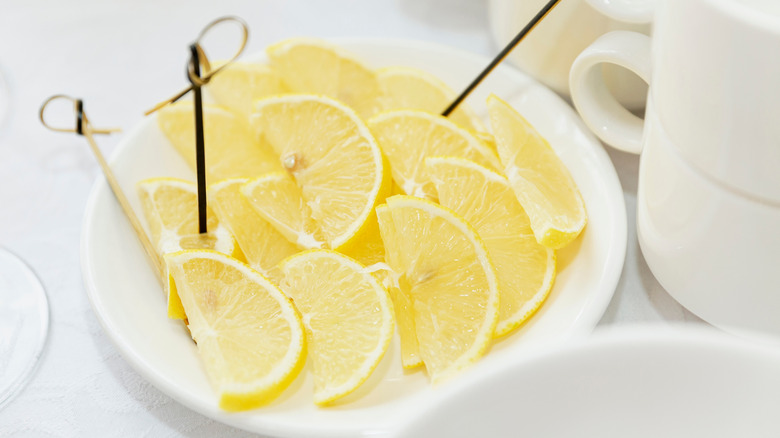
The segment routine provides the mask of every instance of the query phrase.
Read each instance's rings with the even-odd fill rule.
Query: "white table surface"
[[[161,0],[31,0],[15,2],[0,0],[0,68],[9,86],[11,99],[8,117],[0,123],[0,244],[23,257],[37,272],[48,291],[51,311],[51,326],[45,355],[30,384],[0,413],[0,436],[102,437],[124,436],[145,437],[234,437],[251,435],[215,422],[180,405],[150,385],[125,362],[103,332],[89,304],[82,282],[79,260],[81,222],[87,196],[100,171],[84,140],[72,134],[55,134],[42,128],[36,114],[45,97],[59,93],[82,97],[94,126],[130,128],[140,120],[144,109],[182,87],[187,46],[206,23],[219,16],[233,14],[246,19],[252,32],[246,54],[261,50],[267,44],[289,36],[364,36],[427,40],[486,55],[498,52],[490,37],[486,0],[341,0],[319,1],[223,0],[219,1]],[[627,258],[615,295],[599,325],[630,324],[641,322],[702,322],[674,301],[651,275],[636,242],[635,218],[638,157],[608,149],[623,187],[629,222]],[[122,135],[97,138],[100,146],[108,157]]]

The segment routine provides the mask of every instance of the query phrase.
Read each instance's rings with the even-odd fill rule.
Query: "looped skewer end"
[[[98,129],[92,127],[87,116],[83,108],[83,101],[66,95],[53,95],[44,102],[41,107],[39,113],[39,118],[42,124],[48,129],[57,132],[75,133],[81,135],[88,133],[95,134],[108,134],[122,131],[118,128]],[[74,112],[76,119],[74,128],[65,128],[53,126],[46,122],[45,115],[46,109],[51,102],[62,99],[67,100],[73,103]]]
[[[195,87],[201,87],[209,83],[211,78],[237,59],[243,52],[248,40],[248,26],[241,18],[234,16],[227,16],[216,19],[205,26],[191,47],[197,52],[197,57],[202,67],[201,74],[196,74],[196,70],[192,60],[196,56],[191,57],[187,70],[187,75],[191,85],[181,91],[172,97],[161,102],[156,105],[151,109],[145,112],[145,115],[149,115],[166,106],[179,100]],[[201,42],[208,32],[218,25],[226,22],[233,22],[238,24],[242,30],[242,40],[238,49],[231,58],[217,68],[212,70],[207,56],[201,46]]]
[[[84,110],[83,100],[64,95],[53,95],[42,104],[39,114],[41,123],[47,128],[53,131],[60,132],[75,133],[84,137],[87,141],[115,197],[134,230],[155,270],[157,276],[164,288],[167,281],[162,263],[154,247],[133,210],[114,174],[94,140],[93,134],[106,134],[120,130],[117,129],[93,129]],[[47,123],[44,116],[46,108],[51,102],[59,99],[63,99],[73,103],[76,117],[76,124],[74,129],[54,127]]]
[[[192,86],[191,88],[201,87],[208,84],[212,76],[211,67],[210,63],[205,53],[199,43],[195,42],[190,46],[191,54],[190,61],[188,62],[187,77]]]

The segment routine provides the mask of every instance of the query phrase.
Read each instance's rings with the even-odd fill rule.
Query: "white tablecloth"
[[[290,36],[375,36],[433,41],[485,55],[498,52],[490,37],[486,0],[341,0],[317,1],[223,0],[219,1],[161,0],[31,0],[15,2],[0,0],[0,67],[9,86],[11,99],[8,117],[0,125],[0,244],[22,256],[38,272],[49,294],[51,322],[48,344],[39,369],[23,392],[0,412],[0,436],[104,437],[131,436],[237,437],[250,434],[214,422],[178,404],[145,381],[122,358],[102,330],[91,309],[82,284],[79,257],[81,221],[88,193],[100,170],[81,137],[47,131],[38,123],[37,110],[44,99],[58,92],[83,98],[93,125],[130,128],[140,120],[143,111],[182,86],[187,46],[210,19],[229,14],[241,15],[250,25],[251,35],[247,53],[261,50],[266,44]],[[627,258],[617,291],[600,325],[656,321],[700,321],[675,302],[656,281],[647,267],[636,242],[635,216],[638,157],[609,150],[623,185],[629,223]],[[97,139],[105,154],[110,155],[121,134]]]

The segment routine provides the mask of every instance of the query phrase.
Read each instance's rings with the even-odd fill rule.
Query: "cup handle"
[[[649,84],[651,75],[650,44],[650,37],[644,34],[628,31],[614,31],[603,35],[583,51],[575,60],[572,66],[569,79],[572,100],[575,107],[586,124],[601,140],[620,150],[638,154],[642,151],[642,134],[644,122],[619,104],[608,89],[603,79],[601,63],[611,63],[629,69]]]

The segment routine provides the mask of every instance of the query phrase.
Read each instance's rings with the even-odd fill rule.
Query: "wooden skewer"
[[[83,109],[83,101],[64,95],[55,95],[46,100],[40,108],[39,116],[40,120],[45,127],[53,131],[75,133],[86,138],[94,156],[97,160],[108,183],[115,197],[132,226],[147,255],[148,259],[157,273],[157,277],[163,286],[165,285],[164,272],[161,261],[154,247],[123,192],[116,178],[97,145],[92,134],[107,134],[120,131],[117,129],[97,129],[93,128]],[[46,108],[51,102],[60,99],[64,99],[73,103],[76,117],[76,129],[53,127],[46,122],[44,116]]]
[[[545,16],[557,5],[560,0],[550,0],[530,21],[485,68],[440,115],[445,116],[449,116],[458,106],[493,70],[497,65],[503,61],[506,57]]]

